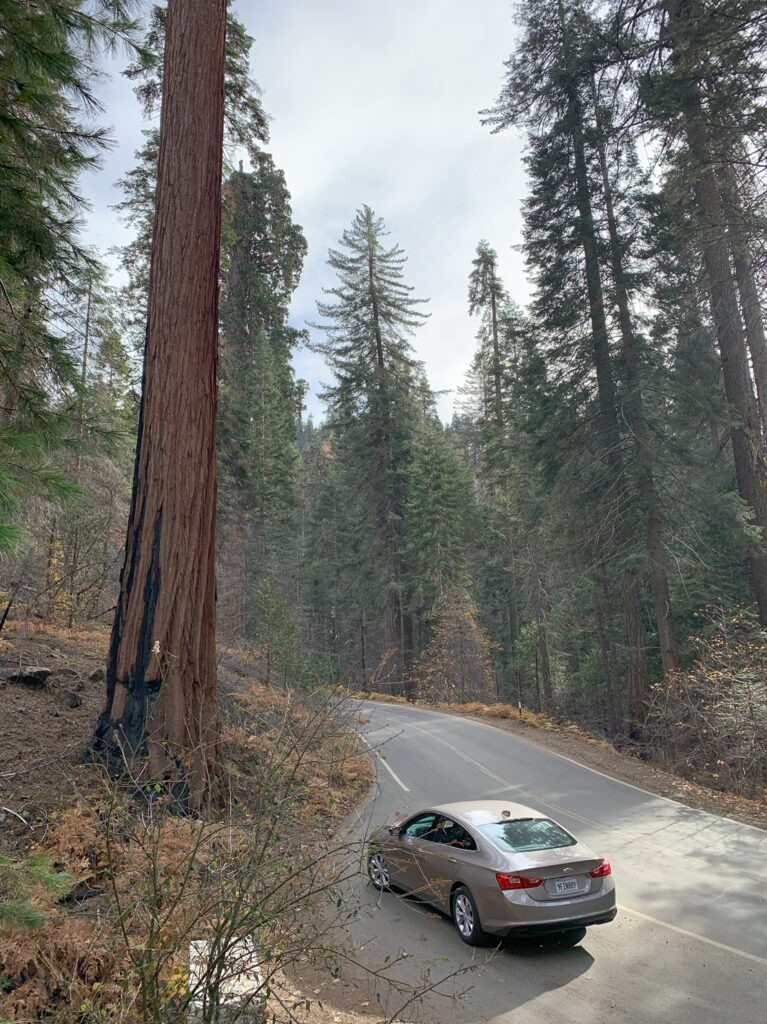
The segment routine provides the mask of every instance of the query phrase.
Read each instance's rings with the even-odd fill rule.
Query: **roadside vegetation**
[[[332,977],[344,952],[336,933],[356,908],[348,893],[339,901],[344,882],[359,872],[363,835],[345,842],[335,838],[340,821],[367,796],[373,777],[368,757],[360,750],[351,709],[315,694],[266,687],[247,657],[232,650],[222,660],[221,801],[202,815],[179,814],[179,792],[173,781],[148,784],[128,771],[114,780],[98,764],[81,763],[104,683],[89,679],[93,659],[81,662],[83,638],[73,639],[66,630],[13,631],[1,655],[5,668],[32,653],[53,669],[42,686],[11,682],[2,693],[15,725],[0,757],[4,808],[0,872],[0,1019],[85,1024],[101,1021],[187,1022],[193,1003],[203,1003],[200,1020],[218,1020],[217,991],[247,966],[243,941],[252,942],[262,978],[252,1006],[239,1006],[240,1020],[267,1000],[270,1019],[289,1021],[297,1011],[322,1021],[312,995],[301,995],[291,976],[299,960]],[[204,939],[210,943],[204,965],[190,977],[190,944]],[[103,654],[105,636],[90,636],[91,652]],[[58,734],[36,728],[40,721],[64,726]],[[74,708],[61,702],[63,693],[78,695]]]

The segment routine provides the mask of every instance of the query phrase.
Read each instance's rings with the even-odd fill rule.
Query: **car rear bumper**
[[[613,920],[617,913],[617,907],[608,910],[579,917],[571,917],[558,921],[547,921],[542,923],[513,925],[497,932],[505,937],[521,937],[561,933],[603,923],[607,923]]]

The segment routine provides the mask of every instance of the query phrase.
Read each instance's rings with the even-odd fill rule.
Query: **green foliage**
[[[467,550],[469,541],[468,529],[472,504],[471,487],[468,472],[437,420],[430,418],[424,420],[414,440],[411,460],[407,474],[405,512],[403,522],[403,564],[405,568],[405,592],[407,605],[426,623],[431,620],[448,593],[466,584],[468,576]]]
[[[262,658],[262,678],[267,686],[276,683],[293,685],[295,672],[298,662],[298,626],[295,613],[290,602],[280,594],[274,581],[266,576],[257,581],[252,596],[255,626],[253,639],[260,649]]]
[[[55,871],[46,855],[40,855],[15,862],[4,855],[0,855],[0,922],[0,929],[24,928],[33,929],[41,927],[45,922],[44,904],[61,898],[70,891],[74,883],[69,875]]]
[[[318,314],[328,322],[316,325],[327,335],[327,341],[314,346],[326,359],[336,378],[336,383],[327,388],[325,395],[333,411],[345,416],[367,411],[371,417],[384,418],[395,393],[409,396],[420,382],[421,367],[413,358],[409,339],[428,316],[419,309],[426,300],[414,298],[412,287],[404,283],[403,274],[406,257],[400,246],[386,246],[387,231],[382,218],[376,217],[370,207],[364,205],[355,215],[351,227],[343,232],[339,249],[330,249],[328,263],[338,276],[338,284],[324,291],[329,299],[318,303]]]
[[[290,360],[300,334],[287,324],[290,299],[299,281],[306,245],[300,226],[293,223],[289,195],[283,175],[264,154],[257,159],[252,173],[236,172],[225,183],[221,312],[219,452],[224,502],[256,517],[260,526],[279,521],[294,504],[298,461],[296,430],[302,392],[296,382]]]
[[[66,503],[75,489],[65,476],[59,456],[74,434],[79,401],[78,377],[66,331],[67,306],[61,302],[60,289],[89,273],[94,259],[81,248],[77,236],[78,219],[85,205],[78,191],[78,177],[95,163],[108,140],[104,129],[93,125],[93,114],[101,111],[93,90],[99,52],[131,43],[135,27],[127,15],[132,4],[108,0],[86,3],[75,0],[46,0],[33,6],[16,0],[1,0],[0,77],[4,84],[0,94],[0,392],[2,399],[0,434],[3,468],[0,484],[0,517],[17,519],[25,499],[33,494],[55,504]],[[17,524],[7,521],[0,529],[0,550],[8,551],[23,535]]]

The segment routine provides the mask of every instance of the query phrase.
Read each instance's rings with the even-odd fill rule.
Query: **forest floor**
[[[521,714],[515,706],[505,704],[487,705],[476,702],[464,705],[456,704],[420,705],[441,712],[492,723],[496,727],[520,736],[549,750],[609,776],[655,794],[676,800],[691,807],[767,830],[767,800],[760,801],[725,792],[704,784],[702,780],[685,778],[647,760],[643,760],[633,750],[617,750],[608,742],[586,732],[573,723],[556,721],[542,715],[523,710]],[[358,692],[354,697],[406,704],[406,699],[383,694]]]
[[[106,631],[65,630],[39,623],[20,628],[9,622],[0,637],[0,689],[3,714],[0,729],[0,855],[16,861],[43,854],[57,871],[66,871],[76,882],[74,892],[84,892],[86,899],[62,906],[47,900],[45,926],[33,931],[18,928],[0,935],[0,1020],[70,1020],[66,1006],[100,989],[105,994],[113,979],[119,933],[107,936],[98,922],[111,898],[112,879],[97,832],[104,815],[104,775],[84,757],[104,696],[103,672],[109,637]],[[367,796],[374,777],[370,760],[358,747],[356,736],[347,732],[351,745],[332,771],[327,768],[339,755],[338,725],[322,710],[314,720],[298,699],[257,684],[248,654],[225,650],[220,654],[219,677],[223,704],[235,706],[235,715],[224,713],[224,754],[243,793],[248,790],[247,758],[270,763],[273,777],[279,768],[294,790],[292,813],[298,830],[331,839],[345,816]],[[312,993],[303,993],[278,968],[268,981],[282,1005],[269,1008],[299,1024],[356,1024],[371,1018],[321,1007]],[[46,668],[52,673],[38,689],[7,680],[9,675],[31,666]],[[119,855],[128,892],[137,871],[137,857]],[[285,750],[299,738],[305,747],[300,766]],[[60,976],[68,975],[66,990]]]

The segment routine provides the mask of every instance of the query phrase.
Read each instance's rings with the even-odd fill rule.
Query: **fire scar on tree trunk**
[[[114,764],[141,758],[133,769],[140,777],[181,779],[184,799],[195,808],[209,799],[214,781],[218,738],[214,573],[216,482],[215,450],[219,251],[224,84],[225,0],[171,0],[168,6],[156,202],[150,275],[146,346],[138,443],[124,566],[108,661],[106,705],[96,728],[93,749]]]

